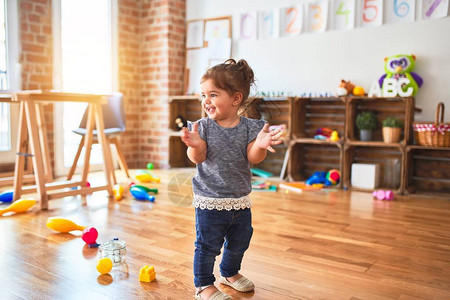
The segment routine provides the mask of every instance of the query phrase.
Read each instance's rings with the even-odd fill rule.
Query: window
[[[54,87],[65,92],[92,93],[112,93],[116,88],[116,54],[117,48],[115,40],[116,13],[117,1],[103,0],[59,0],[53,1],[54,11],[54,22],[55,70]],[[71,103],[65,103],[55,108],[55,141],[56,171],[57,175],[66,173],[67,168],[71,166],[82,136],[74,134],[72,130],[78,127],[87,104]],[[91,165],[99,165],[103,162],[99,144],[93,144],[90,161]],[[80,165],[84,162],[84,150],[78,161]]]
[[[20,88],[20,65],[18,62],[18,17],[17,0],[0,0],[0,90],[16,90]],[[3,102],[0,102],[0,163],[10,163],[14,162],[15,156],[15,144],[17,132],[18,112],[18,105]]]

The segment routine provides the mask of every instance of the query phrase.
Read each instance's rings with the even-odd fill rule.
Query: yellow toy
[[[335,142],[339,141],[339,135],[337,131],[332,131],[330,138],[330,141]]]
[[[21,213],[26,211],[32,207],[36,204],[36,200],[32,199],[19,199],[7,207],[3,209],[0,209],[0,216],[8,212],[10,212]]]
[[[137,170],[135,175],[136,179],[142,182],[153,182],[160,183],[160,178],[151,174],[148,172],[144,170]]]
[[[155,266],[151,266],[145,265],[140,269],[139,280],[145,282],[150,282],[156,279],[156,273],[154,267]]]
[[[363,96],[365,93],[364,88],[360,86],[356,86],[355,88],[354,86],[353,93],[356,96]]]
[[[87,227],[78,225],[71,221],[61,217],[49,217],[47,221],[46,226],[50,229],[63,233],[67,233],[74,230],[78,230],[82,231]]]
[[[114,185],[113,189],[113,193],[114,197],[117,201],[120,201],[122,199],[124,191],[124,188],[119,184],[115,184],[117,185]]]
[[[97,263],[97,265],[96,267],[98,272],[102,274],[106,274],[110,272],[113,266],[113,264],[110,258],[105,257],[105,258],[100,259]]]

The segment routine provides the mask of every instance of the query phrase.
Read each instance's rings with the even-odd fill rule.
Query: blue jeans
[[[253,230],[251,223],[251,209],[247,209],[226,211],[227,210],[204,210],[196,208],[196,236],[194,262],[194,281],[195,287],[207,286],[213,284],[215,280],[213,273],[214,265],[216,256],[220,254],[222,246],[224,246],[222,261],[220,265],[220,272],[223,277],[231,277],[237,274],[240,269],[244,252],[248,249]]]

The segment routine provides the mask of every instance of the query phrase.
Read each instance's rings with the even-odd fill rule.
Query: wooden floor
[[[243,294],[221,285],[220,289],[237,299],[450,299],[450,199],[438,199],[419,197],[398,197],[392,202],[374,201],[370,193],[324,190],[317,192],[306,192],[302,194],[261,192],[252,194],[254,236],[243,262],[242,273],[255,282],[255,293]],[[0,217],[0,299],[139,299],[193,299],[194,293],[192,267],[194,244],[194,209],[185,205],[190,199],[182,197],[189,188],[184,182],[194,170],[154,171],[161,177],[160,192],[155,203],[141,202],[128,198],[119,202],[107,200],[105,192],[98,192],[86,198],[70,197],[50,202],[50,210],[41,212],[35,207],[28,213]],[[117,237],[125,241],[127,246],[127,264],[115,268],[107,275],[100,275],[96,270],[97,250],[85,247],[79,232],[63,234],[53,232],[44,225],[50,216],[63,216],[81,225],[96,227],[99,233],[98,243]],[[138,281],[139,269],[146,264],[155,265],[157,282],[143,283]],[[180,192],[173,183],[179,181]],[[219,275],[217,266],[214,274]]]

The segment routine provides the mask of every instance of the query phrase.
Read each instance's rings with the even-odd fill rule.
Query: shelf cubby
[[[352,164],[354,163],[379,164],[379,186],[374,189],[388,189],[400,194],[403,192],[404,168],[404,147],[398,145],[391,147],[384,147],[356,145],[354,146],[350,144],[346,143],[344,147],[344,153],[343,184],[345,188],[356,190],[371,191],[371,190],[356,188],[351,186],[351,172]]]
[[[450,147],[428,147],[413,145],[406,147],[405,165],[406,167],[405,174],[406,172],[405,187],[405,193],[410,194],[417,193],[434,195],[437,194],[445,194],[448,196],[450,192]]]

